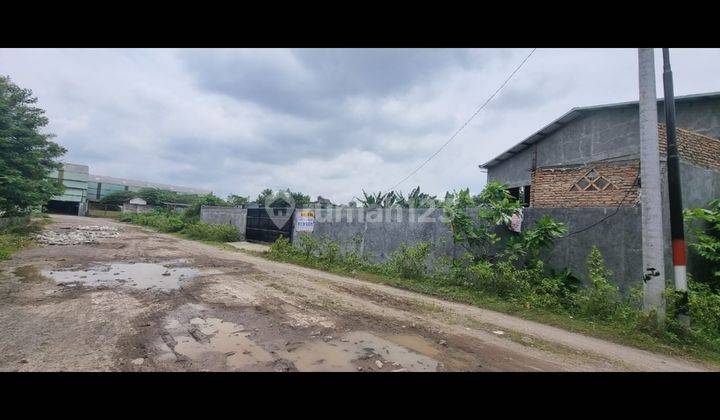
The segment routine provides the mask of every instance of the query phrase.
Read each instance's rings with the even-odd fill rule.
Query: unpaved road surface
[[[239,251],[221,249],[105,219],[53,215],[54,223],[46,228],[59,233],[76,231],[79,226],[105,226],[117,229],[119,236],[96,239],[97,243],[70,245],[44,245],[24,250],[0,265],[0,371],[410,371],[605,371],[628,370],[693,371],[714,369],[703,364],[638,350],[502,314],[384,286],[282,263],[273,262]]]

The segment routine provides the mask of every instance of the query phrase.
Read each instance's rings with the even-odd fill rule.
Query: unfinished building
[[[598,244],[616,273],[624,283],[633,283],[642,276],[639,196],[642,192],[642,180],[639,175],[640,149],[638,101],[615,104],[575,108],[502,154],[479,166],[488,170],[488,180],[495,180],[508,185],[512,194],[522,199],[529,208],[529,222],[541,214],[549,214],[566,223],[572,232],[612,214],[616,214],[593,229],[557,242],[557,248],[546,258],[558,266],[565,265],[582,272],[589,246]],[[684,208],[704,207],[710,199],[720,197],[720,92],[676,97],[677,132],[683,201]],[[658,112],[663,196],[667,263],[670,268],[669,210],[667,196],[666,147],[663,100],[658,100]],[[687,269],[698,274],[703,268],[700,260],[691,251]]]

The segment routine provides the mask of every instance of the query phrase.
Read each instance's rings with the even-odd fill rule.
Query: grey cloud
[[[388,96],[405,91],[442,70],[482,63],[467,50],[361,49],[355,50],[317,49],[290,50],[285,57],[276,52],[259,51],[254,54],[242,53],[231,50],[193,50],[181,54],[182,60],[193,75],[201,88],[245,101],[254,102],[273,111],[318,118],[328,114],[337,114],[337,105],[346,97],[356,95],[367,97]]]
[[[361,189],[385,188],[406,175],[443,143],[526,54],[528,50],[335,50],[98,50],[0,50],[3,70],[22,86],[33,89],[51,121],[49,131],[58,133],[57,141],[69,149],[67,160],[91,165],[91,171],[107,171],[107,175],[210,188],[222,195],[229,193],[256,194],[262,186],[300,188],[312,196],[333,194],[332,199],[345,203]],[[414,184],[438,194],[468,185],[480,187],[484,179],[476,165],[509,147],[574,106],[605,103],[637,97],[634,50],[539,50],[485,111],[435,159],[400,188],[407,192]],[[713,71],[720,63],[720,53],[691,50],[674,54],[677,94],[719,90]]]
[[[409,138],[437,133],[439,143],[453,126],[453,120],[439,113],[434,117],[408,124],[376,110],[369,116],[354,114],[346,101],[352,98],[371,101],[371,108],[386,99],[392,99],[444,72],[473,66],[479,71],[485,62],[496,59],[491,53],[465,50],[363,49],[359,50],[305,49],[307,50],[242,52],[231,50],[193,50],[180,53],[180,57],[201,89],[231,97],[242,103],[252,103],[260,106],[268,112],[284,114],[311,122],[315,125],[297,133],[283,126],[270,125],[262,129],[263,145],[248,146],[239,138],[230,147],[223,142],[219,147],[229,152],[270,163],[280,163],[309,157],[328,158],[351,149],[370,151],[386,158],[403,161],[416,159],[429,152],[410,143],[401,150],[389,149],[382,139],[395,136]]]

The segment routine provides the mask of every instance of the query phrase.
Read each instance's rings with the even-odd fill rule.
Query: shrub
[[[420,242],[414,245],[408,245],[404,243],[400,244],[399,248],[392,252],[384,265],[388,274],[404,278],[413,279],[420,279],[427,276],[427,262],[430,252],[430,243],[426,242]]]
[[[590,287],[585,288],[578,298],[579,309],[585,316],[603,319],[607,319],[613,316],[619,307],[620,299],[619,288],[608,281],[613,273],[606,268],[603,256],[597,247],[593,246],[587,259],[588,272],[590,283]]]
[[[121,222],[132,222],[133,220],[132,214],[130,213],[122,213],[118,216],[118,220]]]
[[[454,274],[457,275],[463,280],[465,285],[480,289],[484,289],[486,285],[491,284],[495,276],[495,268],[492,263],[485,261],[481,261],[470,264],[464,268],[462,262],[455,266]]]
[[[710,287],[703,283],[695,281],[691,281],[688,297],[689,310],[693,325],[695,329],[704,334],[720,337],[720,294],[714,293]]]
[[[358,236],[354,237],[351,244],[344,247],[338,242],[332,240],[329,236],[317,237],[312,235],[300,234],[294,246],[285,238],[280,238],[271,245],[269,256],[276,259],[290,258],[295,259],[300,259],[314,266],[325,268],[337,267],[352,271],[359,269],[365,269],[371,271],[377,271],[358,250],[362,238]]]
[[[318,242],[317,253],[317,257],[324,265],[328,266],[332,266],[337,264],[341,262],[342,255],[340,251],[340,246],[338,242],[331,240],[329,236],[323,236]]]
[[[270,245],[267,255],[272,258],[280,260],[289,257],[297,255],[297,249],[293,247],[288,238],[284,237],[279,237],[275,242]]]
[[[36,222],[18,221],[20,222],[12,222],[1,227],[0,228],[0,261],[3,260],[9,259],[11,255],[25,246],[30,242],[28,238],[29,235],[40,230],[40,224]]]
[[[696,241],[688,245],[705,260],[710,270],[712,277],[707,279],[699,279],[711,285],[715,291],[720,290],[720,199],[715,199],[708,203],[708,209],[687,209],[684,214],[686,221],[692,224],[693,230],[696,236]]]
[[[239,240],[239,236],[237,228],[230,224],[213,225],[201,222],[186,225],[183,231],[189,238],[220,242],[234,242]]]
[[[362,255],[361,250],[361,245],[363,239],[361,235],[358,234],[353,237],[351,244],[347,246],[342,256],[345,265],[349,267],[351,270],[364,269],[370,269],[371,265],[366,256]]]
[[[307,260],[316,255],[320,247],[319,240],[318,238],[312,235],[308,234],[302,234],[298,237],[297,244],[298,250],[301,255]]]
[[[497,244],[503,241],[496,231],[497,227],[509,225],[513,216],[521,211],[522,203],[510,195],[506,186],[494,181],[488,183],[479,196],[471,197],[468,188],[448,195],[443,205],[444,217],[453,234],[454,242],[461,246],[477,260],[494,262],[501,259],[510,258],[522,263],[525,256],[536,257],[542,249],[552,246],[555,239],[563,235],[567,229],[560,223],[555,221],[548,215],[543,216],[532,229],[526,229],[519,235],[507,236],[498,252]]]
[[[119,220],[124,221],[130,221],[130,223],[151,227],[166,233],[179,232],[184,229],[186,224],[179,215],[172,213],[156,210],[156,211],[145,213],[124,214],[120,216]]]

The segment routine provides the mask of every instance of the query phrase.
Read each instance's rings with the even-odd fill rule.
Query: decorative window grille
[[[593,168],[577,181],[573,185],[570,190],[573,191],[603,191],[609,189],[615,189],[616,187],[608,180],[600,174],[597,170]]]

